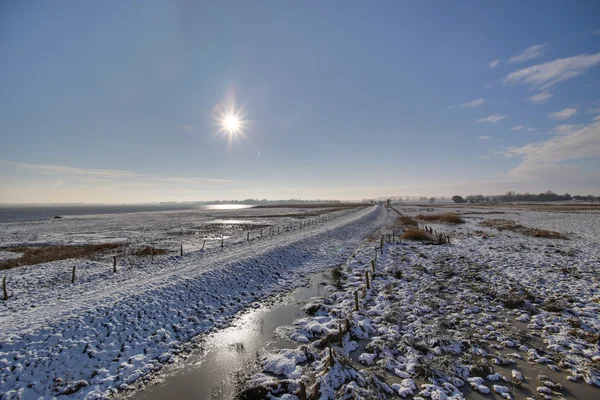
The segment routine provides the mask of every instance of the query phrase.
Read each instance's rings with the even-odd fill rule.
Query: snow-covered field
[[[112,273],[112,261],[65,260],[2,271],[9,284],[9,301],[0,301],[0,399],[48,397],[59,396],[73,398],[103,398],[171,362],[175,354],[191,349],[190,339],[199,334],[226,326],[235,313],[269,296],[295,287],[304,275],[344,261],[359,243],[383,223],[391,212],[378,205],[364,209],[342,211],[320,222],[301,226],[293,217],[265,217],[267,210],[250,211],[261,215],[261,224],[272,218],[273,234],[258,239],[258,232],[248,244],[244,231],[231,236],[222,250],[219,245],[207,247],[207,251],[190,251],[188,246],[183,257],[172,255],[156,257],[152,265],[148,259],[135,258],[119,261],[118,273]],[[165,230],[190,228],[195,223],[193,213],[173,212],[166,215],[94,216],[36,223],[3,224],[0,238],[2,244],[46,243],[72,242],[141,237],[145,243],[156,242]],[[77,266],[77,282],[70,284],[72,266]],[[269,214],[291,212],[268,209]],[[45,225],[64,224],[59,230]],[[173,218],[178,213],[189,218]]]
[[[248,394],[261,395],[268,393],[274,398],[297,399],[303,390],[312,398],[335,399],[365,399],[397,397],[443,399],[481,398],[485,394],[499,398],[600,398],[600,216],[596,213],[555,213],[505,209],[481,210],[462,207],[456,210],[468,218],[469,226],[449,225],[445,229],[452,237],[451,245],[429,245],[418,242],[386,243],[373,272],[371,263],[378,240],[363,242],[343,268],[340,288],[327,298],[317,299],[305,308],[315,315],[297,320],[292,326],[279,328],[279,334],[298,343],[298,349],[285,349],[262,357],[262,370],[248,381]],[[558,231],[568,236],[569,240],[537,238],[506,231],[475,235],[473,227],[482,219],[509,218],[527,227]],[[412,216],[425,212],[422,207],[399,207],[403,214]],[[378,233],[387,235],[395,226],[387,225]],[[355,293],[358,293],[359,310],[355,312]],[[366,287],[366,272],[370,274],[370,288]],[[433,212],[449,212],[447,208]]]

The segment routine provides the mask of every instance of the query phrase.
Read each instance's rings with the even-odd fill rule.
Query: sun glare
[[[226,133],[233,134],[238,133],[241,127],[241,123],[239,118],[235,115],[230,114],[230,115],[225,116],[222,123],[223,125],[223,129],[228,132]]]

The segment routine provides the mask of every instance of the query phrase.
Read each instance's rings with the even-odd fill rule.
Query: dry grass
[[[420,214],[416,216],[416,219],[424,221],[433,222],[437,222],[455,224],[462,223],[466,222],[458,214],[454,213],[446,213],[442,214]]]
[[[566,237],[562,234],[558,232],[546,230],[538,229],[532,229],[530,233],[528,233],[532,236],[537,237],[549,238],[560,239],[566,239]]]
[[[427,232],[423,230],[414,228],[410,228],[406,230],[405,230],[401,237],[401,238],[405,240],[424,241],[432,241],[433,237]]]
[[[120,248],[123,244],[113,243],[104,243],[100,244],[73,245],[69,246],[65,245],[49,246],[29,246],[5,248],[4,250],[23,254],[20,258],[6,260],[0,263],[0,270],[9,269],[19,266],[27,265],[31,265],[60,260],[78,258],[88,258],[99,253]]]
[[[558,232],[546,230],[529,228],[515,222],[516,221],[505,219],[490,219],[490,220],[481,221],[480,225],[488,227],[497,229],[500,231],[504,230],[508,230],[520,233],[529,236],[546,238],[555,239],[568,239],[566,236]]]
[[[415,226],[413,227],[418,227],[418,222],[414,219],[410,217],[406,216],[399,216],[397,220],[400,225],[408,227]]]
[[[143,257],[144,256],[151,256],[152,254],[156,256],[159,255],[163,255],[168,253],[169,251],[165,249],[152,247],[153,246],[146,246],[136,250],[136,251],[132,253],[132,255],[137,256]]]

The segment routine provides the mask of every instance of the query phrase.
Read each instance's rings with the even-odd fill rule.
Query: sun
[[[225,116],[224,117],[222,121],[222,129],[231,135],[238,133],[241,129],[241,121],[239,117],[233,114],[229,114]]]

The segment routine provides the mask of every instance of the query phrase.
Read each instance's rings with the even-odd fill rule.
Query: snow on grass
[[[565,388],[575,395],[588,396],[586,389],[570,382],[578,381],[592,386],[591,390],[600,390],[600,277],[600,248],[598,242],[600,215],[588,214],[521,212],[515,216],[524,225],[535,228],[555,230],[570,237],[564,241],[499,232],[486,237],[466,233],[466,229],[451,227],[452,245],[428,245],[411,242],[385,244],[382,256],[378,254],[376,272],[372,272],[370,263],[379,240],[365,241],[344,266],[338,290],[325,299],[310,306],[319,311],[313,316],[299,320],[283,330],[292,341],[295,336],[308,339],[308,350],[315,358],[303,367],[303,379],[324,398],[384,398],[390,388],[400,396],[415,395],[430,398],[464,398],[459,389],[465,385],[480,393],[494,393],[504,398],[525,396],[520,387],[536,392],[530,369],[522,367],[525,360],[560,376],[564,383],[536,388],[540,394],[559,392]],[[399,378],[421,381],[420,390],[385,383]],[[332,343],[336,359],[331,366],[322,343]],[[371,273],[370,289],[366,288],[365,271]],[[359,310],[355,312],[355,294],[359,292]],[[511,375],[514,387],[504,386]],[[341,332],[335,327],[347,325]]]
[[[198,252],[155,259],[155,263],[120,264],[118,273],[113,275],[111,263],[76,260],[68,260],[7,270],[10,300],[0,303],[0,389],[3,398],[48,397],[60,395],[76,398],[103,398],[162,368],[162,364],[173,362],[175,355],[192,350],[193,343],[189,341],[196,335],[226,326],[235,313],[278,292],[287,291],[304,282],[305,275],[342,262],[363,238],[379,226],[387,217],[382,207],[374,207],[360,211],[348,213],[335,220],[293,231],[254,243],[237,245],[218,252]],[[78,278],[72,285],[67,274],[73,264],[77,266]]]

